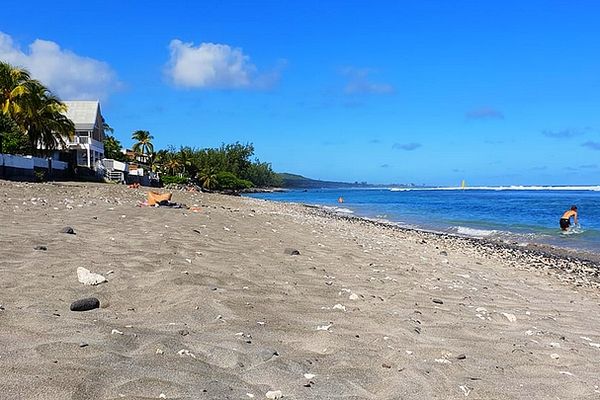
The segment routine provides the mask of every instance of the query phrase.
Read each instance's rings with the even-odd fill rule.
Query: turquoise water
[[[288,192],[252,194],[251,197],[281,201],[333,207],[337,212],[390,221],[405,226],[475,237],[485,237],[519,244],[540,243],[569,248],[600,252],[600,187],[590,187],[584,190],[573,188],[537,188],[533,190],[525,188],[511,189],[488,188],[463,190],[433,189],[347,189],[293,190]],[[579,227],[566,234],[559,229],[558,222],[560,217],[573,203],[579,207]],[[345,200],[341,205],[337,201],[340,196]]]

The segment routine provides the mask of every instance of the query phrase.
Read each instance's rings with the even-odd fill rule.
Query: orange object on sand
[[[170,201],[172,196],[172,193],[164,193],[164,194],[156,192],[150,191],[148,194],[147,203],[149,206],[153,206],[161,202],[162,201]]]

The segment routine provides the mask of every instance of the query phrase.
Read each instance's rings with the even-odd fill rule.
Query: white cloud
[[[117,90],[120,86],[115,73],[107,63],[78,55],[69,50],[63,49],[55,42],[37,39],[27,47],[29,51],[22,51],[9,35],[0,32],[0,59],[11,64],[23,67],[29,70],[33,78],[37,79],[53,91],[63,100],[82,99],[94,100],[96,99],[105,100],[111,92]]]
[[[360,94],[391,94],[395,92],[395,89],[393,85],[385,83],[377,83],[372,81],[370,77],[375,70],[364,68],[347,67],[342,69],[341,73],[347,78],[347,82],[344,88],[344,93],[349,95]]]
[[[267,74],[259,74],[255,65],[250,62],[250,58],[239,48],[234,48],[225,44],[203,43],[197,46],[192,43],[185,43],[175,38],[169,43],[170,57],[166,70],[167,77],[177,86],[191,88],[203,88],[236,89],[246,88],[265,89],[270,87],[279,80],[278,68]]]

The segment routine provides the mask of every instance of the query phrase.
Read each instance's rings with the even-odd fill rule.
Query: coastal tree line
[[[152,143],[153,137],[148,131],[138,130],[133,133],[132,138],[134,142],[129,156],[124,152],[121,144],[112,134],[107,134],[104,143],[106,157],[122,161],[132,161],[141,160],[141,164],[146,164],[155,172],[160,172],[162,182],[179,184],[196,183],[209,190],[238,190],[256,187],[270,187],[281,186],[282,182],[281,176],[273,171],[270,163],[262,162],[258,158],[253,159],[255,150],[253,144],[242,144],[238,142],[231,144],[224,144],[216,148],[196,148],[185,146],[177,148],[173,146],[155,151]]]

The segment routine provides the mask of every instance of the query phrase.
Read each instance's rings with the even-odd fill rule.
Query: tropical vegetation
[[[1,150],[14,152],[34,154],[41,154],[64,147],[66,138],[71,138],[74,134],[75,128],[73,122],[65,116],[66,108],[64,103],[41,83],[31,78],[29,72],[24,69],[13,66],[0,60],[0,140],[3,144]]]
[[[235,191],[255,187],[278,186],[282,183],[279,175],[274,172],[270,164],[252,158],[254,154],[254,146],[250,144],[241,144],[237,142],[232,144],[224,144],[217,148],[194,148],[187,146],[183,146],[178,149],[173,146],[153,152],[154,147],[152,143],[153,137],[148,131],[137,131],[133,133],[132,139],[137,141],[138,146],[134,146],[135,159],[129,159],[133,162],[143,161],[155,172],[160,172],[162,184],[177,183],[175,184],[195,183],[207,190],[228,190]],[[105,153],[110,148],[110,153],[124,155],[120,143],[110,136],[105,141]]]
[[[153,137],[149,131],[141,130],[133,132],[132,139],[136,141],[133,146],[132,150],[137,154],[144,156],[150,156],[154,152],[154,148],[152,143]]]

